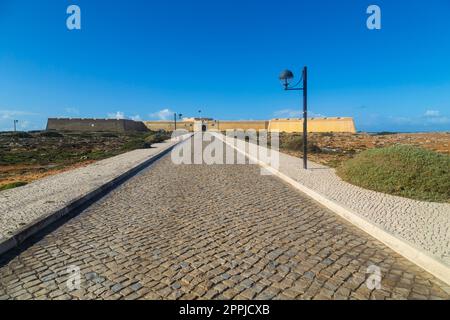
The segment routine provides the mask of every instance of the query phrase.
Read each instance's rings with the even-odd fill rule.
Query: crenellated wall
[[[215,129],[218,131],[234,130],[237,129],[247,130],[251,129],[256,130],[263,130],[268,129],[269,123],[269,121],[226,121],[218,120],[213,124],[216,126],[211,127],[211,123],[209,123],[209,130],[211,130]]]
[[[68,131],[109,131],[116,132],[139,131],[160,131],[158,130],[173,131],[175,127],[174,121],[144,121],[144,122],[128,120],[100,119],[58,119],[52,118],[48,120],[47,130]],[[183,129],[191,132],[205,129],[209,131],[244,130],[260,130],[277,131],[291,133],[303,131],[303,119],[278,119],[255,121],[233,121],[211,120],[212,119],[202,120],[188,119],[186,120],[177,122],[177,130]],[[355,124],[353,118],[312,118],[308,120],[308,132],[341,132],[356,133]]]
[[[114,119],[85,119],[53,118],[49,118],[47,125],[47,130],[62,131],[71,131],[94,132],[118,132],[141,131],[148,131],[147,127],[141,122],[129,120],[122,119],[118,120]]]
[[[144,121],[143,123],[149,130],[154,131],[164,130],[165,131],[174,131],[175,126],[174,121]],[[180,121],[181,122],[177,122],[177,130],[182,130],[180,129],[186,130],[190,132],[194,131],[194,122]]]
[[[191,132],[201,130],[202,126],[206,126],[207,131],[221,131],[241,129],[246,131],[247,129],[277,131],[291,133],[303,131],[303,119],[273,119],[268,121],[263,120],[259,121],[236,121],[214,120],[197,121],[193,120],[188,120],[177,123],[177,129],[184,129]],[[308,132],[341,132],[356,133],[356,128],[353,118],[312,118],[308,120]],[[144,124],[151,130],[155,131],[159,130],[174,131],[174,121],[145,121]]]
[[[308,131],[320,133],[321,132],[335,132],[356,133],[356,129],[355,124],[353,118],[312,118],[308,120]],[[272,119],[270,123],[268,130],[271,131],[277,130],[281,132],[293,133],[296,132],[303,132],[303,119]]]

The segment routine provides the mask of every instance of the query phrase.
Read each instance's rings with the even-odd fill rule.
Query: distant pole
[[[16,126],[19,121],[18,120],[14,120],[14,132],[18,131],[17,130]]]
[[[178,130],[177,129],[177,113],[174,113],[174,126],[175,130],[174,131]]]

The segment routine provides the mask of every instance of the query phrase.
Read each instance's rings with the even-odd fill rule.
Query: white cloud
[[[434,124],[450,124],[450,117],[442,116],[438,116],[440,117],[433,117],[429,119],[428,120],[429,123]]]
[[[46,119],[42,119],[42,115],[35,113],[26,111],[6,109],[0,109],[0,131],[12,131],[14,127],[14,123],[13,120],[19,120],[17,127],[18,130],[37,130],[42,129],[44,120]]]
[[[114,113],[108,113],[107,117],[110,119],[115,119],[119,120],[126,119],[124,112],[118,111]]]
[[[19,127],[23,130],[27,129],[29,128],[31,124],[30,121],[24,120],[26,121],[23,121],[19,122]]]
[[[433,126],[441,126],[450,124],[450,117],[445,115],[441,114],[441,112],[436,110],[427,110],[423,115],[413,116],[389,116],[377,115],[370,121],[369,125],[376,123],[382,123],[385,125],[391,125],[395,127],[400,126],[404,127],[413,128],[412,130],[420,130],[424,128],[430,128]]]
[[[128,116],[123,112],[122,111],[118,111],[114,113],[108,113],[107,116],[108,119],[115,119],[119,120],[126,119],[130,119],[136,121],[142,121],[142,119],[140,115]]]
[[[79,115],[80,113],[78,109],[77,108],[73,108],[69,107],[70,108],[65,108],[65,112],[68,114],[70,114]]]
[[[108,113],[107,116],[108,119],[117,119],[115,120],[130,119],[136,121],[142,121],[141,116],[139,115],[135,115],[130,117],[125,115],[125,113],[121,111],[118,111],[114,113]]]
[[[437,125],[450,124],[450,117],[443,115],[441,115],[441,112],[437,110],[427,110],[424,115],[424,116],[426,119],[425,121],[428,123]]]
[[[16,117],[25,116],[30,116],[37,115],[36,113],[26,112],[27,111],[9,110],[0,110],[0,118],[3,119],[12,119]]]
[[[327,116],[325,115],[312,112],[308,112],[308,116],[314,118],[326,118]]]
[[[395,124],[404,125],[413,125],[417,124],[419,120],[418,118],[408,117],[392,116],[388,116],[387,118],[388,122]],[[384,120],[377,120],[380,121],[386,121],[386,119]]]
[[[439,117],[440,115],[440,111],[434,110],[427,110],[424,115],[426,117]]]
[[[302,114],[303,113],[299,110],[286,109],[282,109],[274,112],[274,116],[279,117],[286,117],[291,118],[300,117]]]
[[[149,116],[154,119],[165,120],[171,119],[173,117],[174,113],[174,112],[168,109],[164,109],[154,113],[150,114]]]

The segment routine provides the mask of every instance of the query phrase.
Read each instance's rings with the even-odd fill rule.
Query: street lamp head
[[[280,74],[279,78],[285,88],[286,89],[287,89],[290,83],[290,82],[294,77],[294,75],[292,71],[288,70],[285,70]]]

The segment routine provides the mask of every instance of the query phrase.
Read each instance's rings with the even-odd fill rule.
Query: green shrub
[[[378,149],[373,149],[362,152],[354,158],[343,163],[337,170],[338,175],[344,180],[355,185],[368,189],[376,191],[424,201],[450,202],[450,156],[441,154],[416,147],[403,145],[394,146]]]
[[[292,151],[302,151],[303,149],[303,136],[294,135],[292,136],[287,136],[281,137],[280,142],[280,148]],[[311,141],[309,141],[308,144],[308,152],[315,153],[320,153],[321,149],[315,144]]]
[[[118,135],[114,133],[110,132],[105,132],[107,133],[103,133],[102,132],[101,137],[108,138],[118,138]]]
[[[80,160],[100,160],[108,158],[116,155],[116,153],[115,152],[100,150],[97,150],[86,153],[79,157]]]
[[[323,133],[319,133],[317,134],[323,137],[334,137],[334,133],[332,132],[321,132]]]
[[[23,139],[33,138],[33,136],[27,132],[22,132],[19,131],[15,132],[6,132],[2,133],[2,136],[10,137],[15,138],[25,138]]]
[[[27,183],[25,182],[13,182],[15,183],[11,183],[1,186],[0,187],[0,191],[7,190],[23,186],[27,185]]]
[[[377,136],[392,135],[398,134],[396,132],[382,131],[383,132],[378,132],[372,135]]]
[[[143,137],[134,137],[132,138],[123,145],[122,148],[123,151],[129,151],[139,149],[144,149],[151,148],[151,144],[150,143],[146,141],[146,138],[142,136]]]
[[[79,135],[80,138],[87,139],[93,139],[96,135],[97,137],[97,134],[93,132],[81,132]]]
[[[157,132],[159,133],[152,134],[146,137],[145,140],[147,143],[151,144],[160,143],[165,141],[171,138],[171,137],[169,134],[161,132]]]
[[[61,138],[64,136],[60,133],[55,131],[44,131],[40,133],[41,138],[42,137],[55,138]]]

